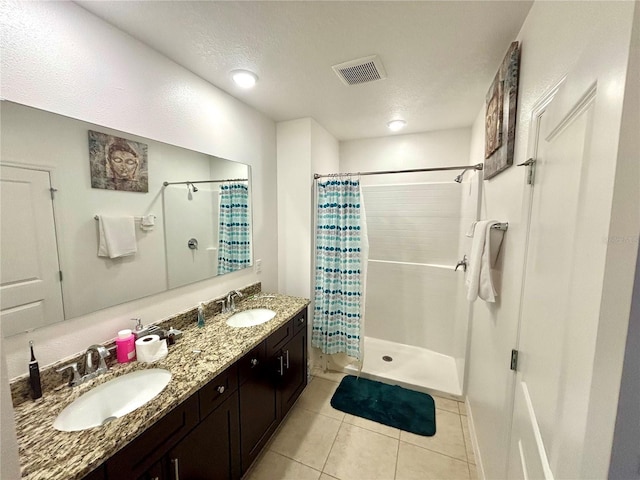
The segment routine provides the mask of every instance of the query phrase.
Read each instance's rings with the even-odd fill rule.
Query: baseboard
[[[466,409],[469,427],[469,432],[473,449],[478,480],[486,480],[481,454],[479,449],[478,442],[475,429],[475,424],[473,419],[473,415],[472,404],[467,396],[465,399],[465,407]]]

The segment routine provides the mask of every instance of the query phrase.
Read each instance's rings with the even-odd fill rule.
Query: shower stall
[[[393,175],[400,172],[383,172],[391,175],[361,176],[361,181],[369,244],[364,322],[364,344],[361,366],[336,355],[328,357],[328,368],[355,374],[360,373],[364,377],[453,398],[463,396],[470,310],[466,297],[463,268],[456,269],[456,265],[470,252],[470,239],[465,235],[478,215],[481,181],[480,166],[446,167],[402,172],[412,175]],[[459,176],[449,171],[458,169]]]

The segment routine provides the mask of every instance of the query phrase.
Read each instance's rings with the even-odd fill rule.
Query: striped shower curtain
[[[249,220],[249,204],[248,185],[240,183],[221,184],[220,192],[219,233],[218,264],[218,275],[242,269],[251,266],[251,252]]]
[[[361,335],[364,312],[366,268],[368,253],[368,242],[366,232],[366,223],[359,180],[348,178],[333,178],[325,182],[317,182],[317,210],[314,315],[312,329],[312,346],[320,348],[323,353],[332,354],[343,352],[356,359],[361,359]]]

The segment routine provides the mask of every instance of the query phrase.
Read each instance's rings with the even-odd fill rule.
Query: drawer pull
[[[224,393],[225,390],[225,386],[223,385],[221,385],[216,388],[217,392],[221,394]]]
[[[257,358],[252,358],[250,361],[251,368],[253,368],[257,366],[259,362]]]
[[[299,323],[299,324],[303,324],[305,320],[305,318],[303,317],[298,319]]]
[[[178,458],[173,458],[175,459],[171,459],[171,463],[173,464],[174,468],[174,480],[179,480],[179,463]]]

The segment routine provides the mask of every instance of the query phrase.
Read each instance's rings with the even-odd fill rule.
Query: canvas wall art
[[[91,183],[92,188],[137,192],[148,192],[148,148],[145,144],[99,132],[89,130],[89,152]]]
[[[513,42],[510,47],[501,65],[487,94],[486,101],[485,130],[485,148],[484,179],[490,179],[513,164],[513,160],[515,141],[515,133],[519,71],[520,51],[518,42]]]

